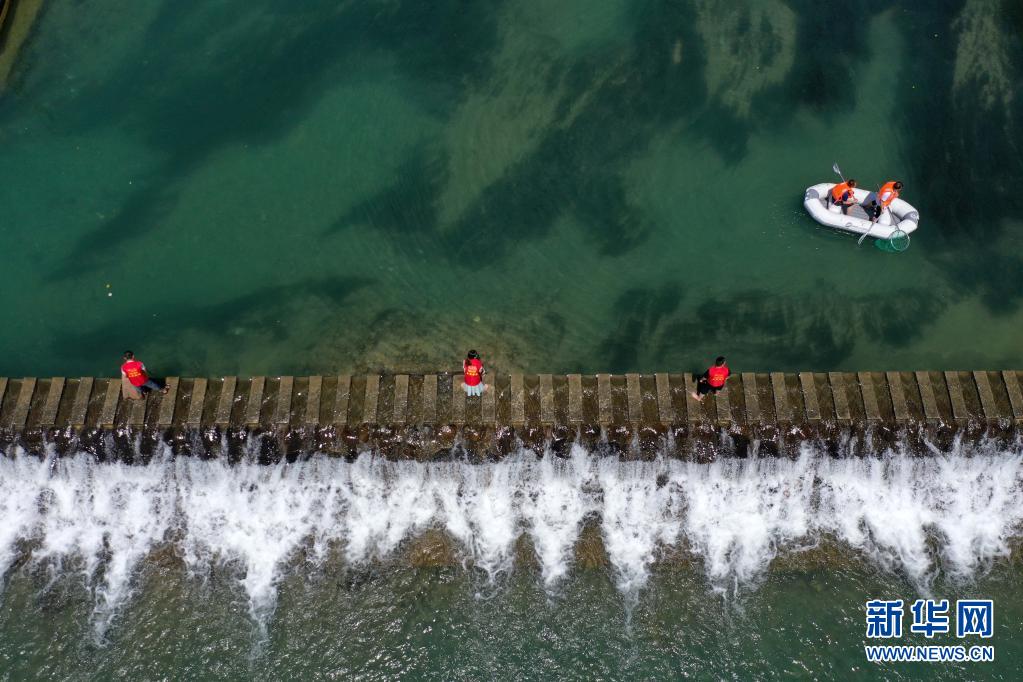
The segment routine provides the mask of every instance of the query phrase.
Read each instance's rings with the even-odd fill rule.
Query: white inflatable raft
[[[876,223],[871,223],[865,210],[859,205],[850,206],[848,214],[843,214],[840,206],[829,205],[828,199],[831,190],[837,183],[821,183],[807,188],[804,200],[804,206],[814,220],[823,225],[861,235],[869,232],[871,237],[882,239],[889,239],[899,231],[909,234],[918,229],[919,215],[916,209],[907,202],[899,198],[895,199],[879,218]],[[862,203],[876,193],[860,188],[855,188],[854,193],[857,202]]]

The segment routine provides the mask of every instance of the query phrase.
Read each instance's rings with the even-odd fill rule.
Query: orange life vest
[[[712,387],[717,388],[723,387],[730,373],[730,371],[727,366],[724,365],[720,366],[713,366],[708,369],[708,382]]]
[[[839,202],[842,198],[843,194],[847,191],[852,191],[847,181],[836,185],[831,191],[831,195],[834,202]]]
[[[889,181],[882,186],[878,192],[878,200],[882,207],[887,207],[899,196],[899,192],[895,188],[895,181]],[[883,198],[887,195],[887,198]]]

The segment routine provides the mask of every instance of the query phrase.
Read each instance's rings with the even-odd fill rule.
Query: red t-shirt
[[[464,374],[464,380],[466,385],[471,386],[475,386],[480,384],[482,380],[482,370],[483,366],[481,360],[477,359],[465,360],[463,364]]]
[[[136,360],[132,360],[124,363],[121,367],[121,370],[125,375],[133,386],[142,386],[148,380],[148,376],[142,363]]]
[[[720,366],[713,366],[708,369],[708,382],[712,387],[717,388],[723,387],[730,373],[730,371],[727,366],[724,365]]]

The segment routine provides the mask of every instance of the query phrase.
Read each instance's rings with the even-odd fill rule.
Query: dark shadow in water
[[[395,183],[367,199],[360,202],[344,213],[325,230],[325,235],[331,235],[357,224],[370,226],[398,233],[403,233],[435,229],[438,221],[436,201],[448,174],[446,161],[423,145],[408,157],[397,171]]]
[[[120,124],[133,129],[167,158],[149,180],[130,193],[117,214],[80,239],[59,278],[78,276],[83,268],[95,267],[113,257],[112,252],[124,242],[156,228],[177,204],[178,186],[219,148],[240,143],[267,144],[303,121],[327,88],[353,76],[369,54],[385,50],[412,79],[435,78],[444,80],[429,91],[433,107],[454,107],[462,89],[479,78],[494,46],[497,13],[491,4],[469,4],[445,0],[429,3],[323,2],[315,6],[264,1],[260,6],[211,8],[200,20],[179,21],[181,6],[170,2],[148,34],[155,48],[145,54],[152,62],[142,69],[132,62],[96,89],[83,91],[78,101],[125,99],[127,105],[119,114],[94,110],[76,117],[72,111],[63,126],[69,134],[81,133],[83,129]],[[203,51],[213,26],[220,26],[215,52]]]
[[[162,308],[155,318],[148,307],[126,314],[124,319],[86,332],[68,332],[53,338],[51,344],[55,354],[62,353],[72,347],[81,357],[96,358],[107,354],[114,364],[125,346],[141,347],[150,338],[173,338],[185,331],[192,330],[219,337],[229,336],[234,328],[241,325],[264,336],[269,334],[272,341],[284,341],[288,334],[287,321],[293,313],[296,303],[305,303],[312,299],[322,299],[337,307],[344,306],[353,294],[372,284],[371,280],[353,277],[327,277],[304,280],[293,284],[266,287],[253,293],[222,302],[203,305],[182,305]],[[202,367],[185,367],[166,361],[159,363],[160,371],[171,374],[194,371]],[[296,361],[296,365],[308,364],[308,357]],[[243,336],[237,339],[240,346],[245,344]],[[277,371],[289,371],[286,366]]]
[[[856,82],[860,75],[858,67],[871,57],[871,37],[866,27],[868,19],[878,12],[890,7],[890,3],[876,1],[852,0],[838,3],[792,2],[798,20],[796,58],[792,70],[787,78],[783,95],[763,96],[757,103],[760,110],[769,112],[778,107],[782,108],[772,116],[789,120],[793,112],[792,103],[808,107],[816,114],[827,118],[846,113],[856,106]]]
[[[327,230],[331,234],[357,222],[401,236],[411,230],[425,230],[436,238],[437,255],[452,261],[462,261],[468,249],[485,248],[491,257],[500,257],[523,239],[543,237],[562,217],[569,216],[580,222],[602,254],[615,255],[629,251],[650,236],[652,226],[646,213],[629,199],[623,175],[635,157],[645,151],[655,136],[683,125],[705,102],[699,51],[688,47],[682,64],[672,62],[673,45],[678,41],[687,46],[697,45],[691,11],[675,3],[655,2],[633,10],[634,34],[631,44],[573,60],[550,56],[546,95],[558,99],[555,120],[538,132],[542,137],[533,152],[491,183],[454,224],[442,225],[437,205],[449,179],[447,151],[442,148],[419,149],[404,168],[399,180],[339,217]]]
[[[598,351],[602,360],[601,366],[614,373],[621,373],[635,370],[639,363],[640,351],[655,343],[662,322],[675,313],[683,297],[682,288],[673,282],[654,288],[635,288],[623,292],[614,304],[614,316],[618,321],[616,329],[601,342]]]
[[[748,120],[707,99],[701,36],[695,32],[695,12],[677,3],[657,1],[634,4],[629,13],[634,35],[626,48],[612,48],[568,62],[552,56],[546,93],[559,101],[556,120],[547,126],[535,151],[492,182],[454,225],[442,225],[437,205],[449,179],[447,151],[440,147],[417,149],[394,183],[342,215],[326,230],[331,234],[358,222],[396,235],[399,240],[409,231],[424,231],[435,237],[436,256],[458,263],[469,249],[485,248],[492,257],[499,257],[523,239],[544,237],[561,218],[571,217],[584,227],[600,254],[622,255],[642,243],[654,232],[650,217],[628,195],[624,174],[658,137],[686,131],[704,138],[725,162],[737,164],[745,157],[748,136],[757,129],[787,125],[797,107],[808,105],[818,112],[837,113],[852,104],[853,88],[821,87],[831,79],[842,82],[853,79],[853,63],[866,52],[862,34],[853,26],[843,30],[837,39],[819,40],[858,9],[868,13],[877,3],[858,3],[841,9],[797,8],[796,64],[785,82],[755,95]],[[755,22],[748,18],[738,28],[768,47],[763,58],[772,60],[771,40],[782,41],[765,21]]]
[[[906,186],[906,198],[921,210],[921,230],[916,241],[926,243],[928,256],[947,272],[959,291],[977,294],[994,314],[1015,311],[1023,300],[1023,254],[1003,244],[1009,230],[1023,230],[1023,192],[1018,191],[1023,182],[1023,92],[1018,85],[1023,75],[1023,11],[1019,3],[1005,2],[995,6],[994,24],[1004,32],[1005,54],[990,43],[989,53],[973,61],[974,71],[955,85],[953,79],[955,54],[962,32],[972,25],[961,17],[964,6],[949,7],[942,3],[914,6],[919,11],[913,26],[903,31],[906,52],[913,59],[903,80],[911,80],[915,89],[902,88],[907,113],[902,130],[907,162],[920,186]],[[1003,101],[997,82],[980,67],[997,67],[1003,58],[1012,91]],[[990,100],[991,88],[1000,96]]]
[[[698,305],[692,315],[667,323],[659,337],[658,354],[664,355],[681,346],[714,346],[727,353],[756,359],[761,366],[782,370],[835,368],[850,356],[862,333],[869,341],[897,348],[905,347],[918,340],[947,305],[927,290],[907,289],[891,292],[884,297],[865,296],[857,297],[844,296],[822,282],[820,291],[796,298],[781,298],[759,290],[750,290],[723,297],[710,297]]]

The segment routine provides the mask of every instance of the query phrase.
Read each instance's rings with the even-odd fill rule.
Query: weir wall
[[[1017,441],[1023,434],[1023,398],[1020,371],[975,371],[742,373],[730,376],[725,389],[699,403],[689,395],[695,386],[693,375],[672,373],[611,375],[487,374],[484,396],[466,398],[459,373],[200,378],[168,378],[168,394],[151,393],[141,400],[122,398],[120,378],[0,378],[0,447],[41,451],[50,446],[60,454],[84,449],[106,459],[148,458],[163,442],[179,454],[237,457],[246,454],[271,462],[316,450],[348,457],[370,449],[388,457],[426,460],[456,456],[483,459],[503,456],[521,443],[541,451],[564,452],[576,440],[601,453],[630,457],[652,457],[659,453],[705,461],[723,456],[794,455],[808,440],[835,456],[882,452],[895,444],[925,453],[946,449],[961,438]]]

